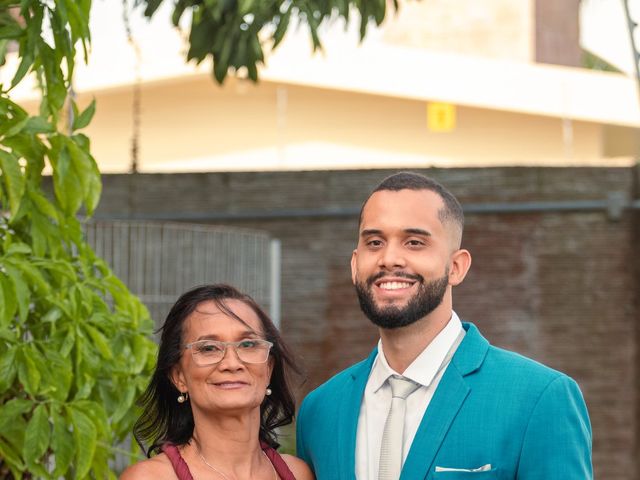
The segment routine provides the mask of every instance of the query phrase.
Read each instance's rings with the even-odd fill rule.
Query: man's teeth
[[[409,288],[411,285],[411,283],[405,282],[384,282],[380,284],[380,288],[387,290],[393,290],[398,289]]]

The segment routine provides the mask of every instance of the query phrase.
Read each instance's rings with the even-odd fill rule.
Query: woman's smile
[[[221,389],[227,390],[231,390],[243,388],[249,386],[248,382],[238,381],[223,381],[219,382],[207,382],[210,384]]]

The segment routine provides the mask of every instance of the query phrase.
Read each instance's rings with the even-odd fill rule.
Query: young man
[[[312,467],[318,480],[356,479],[361,480],[436,479],[585,480],[592,479],[590,422],[584,401],[577,384],[567,376],[517,354],[491,346],[472,323],[462,323],[452,308],[452,288],[463,281],[471,265],[471,254],[461,246],[464,217],[459,202],[441,184],[421,175],[401,172],[384,180],[367,199],[361,211],[358,243],[351,260],[352,277],[363,313],[379,328],[380,342],[369,358],[345,370],[308,395],[301,406],[297,423],[297,453]]]

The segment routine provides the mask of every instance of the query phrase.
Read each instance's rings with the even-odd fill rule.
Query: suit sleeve
[[[590,423],[585,403],[577,384],[567,376],[560,376],[551,382],[541,395],[530,417],[522,446],[517,478],[519,480],[549,480],[553,479],[572,480],[593,480],[592,463],[592,435]]]
[[[306,447],[305,433],[308,433],[308,420],[306,417],[306,413],[307,409],[305,408],[308,404],[308,399],[305,399],[301,404],[296,422],[296,455],[307,463],[314,473],[315,475],[315,470],[311,459]]]

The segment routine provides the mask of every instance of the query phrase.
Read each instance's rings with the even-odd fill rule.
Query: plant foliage
[[[370,23],[381,24],[387,13],[387,0],[175,0],[172,18],[174,25],[178,26],[185,12],[189,12],[191,20],[187,60],[194,60],[199,63],[209,56],[213,59],[213,74],[218,83],[222,84],[229,71],[246,71],[246,75],[253,81],[258,80],[258,65],[264,64],[264,49],[274,50],[284,37],[289,26],[297,22],[308,26],[314,51],[322,48],[319,32],[322,25],[333,20],[342,19],[348,22],[353,12],[359,16],[360,38],[364,38]],[[152,17],[164,0],[134,0],[142,5],[146,16]],[[393,9],[398,10],[398,0],[392,0]]]
[[[134,403],[146,383],[155,355],[155,347],[149,336],[152,326],[147,310],[86,243],[78,213],[90,216],[98,204],[101,188],[100,174],[90,151],[90,140],[79,131],[89,124],[95,109],[94,102],[81,111],[68,94],[78,45],[86,55],[89,38],[88,20],[92,0],[0,0],[0,65],[4,65],[10,42],[18,46],[19,64],[10,85],[2,85],[0,95],[0,478],[115,478],[108,465],[116,444],[129,432],[135,418]],[[36,75],[43,95],[38,115],[31,115],[10,99],[10,90],[29,74]],[[48,163],[52,170],[53,194],[47,194],[43,186],[43,170]],[[73,120],[64,122],[67,105],[73,112]]]

